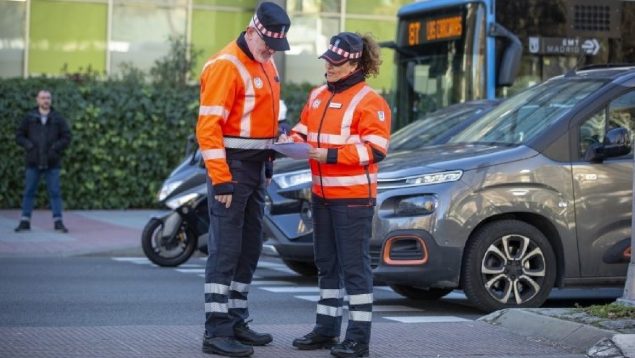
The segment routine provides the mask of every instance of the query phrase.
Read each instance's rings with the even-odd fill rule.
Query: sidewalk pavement
[[[20,210],[0,210],[0,257],[6,256],[15,257],[70,256],[94,254],[116,253],[120,256],[125,255],[143,256],[140,244],[140,236],[144,226],[152,215],[158,213],[158,210],[127,210],[113,211],[99,210],[77,211],[65,211],[62,218],[70,233],[60,233],[53,230],[53,222],[50,211],[42,210],[34,211],[31,220],[31,231],[17,233],[13,231],[19,222]]]
[[[605,321],[582,316],[573,309],[509,309],[495,312],[476,321],[433,323],[401,324],[379,322],[373,323],[373,336],[371,342],[371,357],[484,357],[495,358],[527,357],[560,358],[587,357],[635,357],[635,322],[627,320]],[[118,326],[114,327],[0,327],[0,357],[198,357],[208,356],[200,353],[200,326]],[[156,211],[149,210],[93,211],[65,211],[64,220],[70,232],[66,234],[54,232],[50,211],[34,211],[31,232],[16,233],[12,230],[18,224],[20,213],[16,210],[0,210],[0,257],[29,257],[93,255],[141,256],[140,235],[144,225]],[[275,341],[271,346],[255,348],[257,357],[328,357],[328,351],[300,352],[291,347],[292,339],[308,330],[309,326],[269,324],[253,327],[258,330],[274,332]]]

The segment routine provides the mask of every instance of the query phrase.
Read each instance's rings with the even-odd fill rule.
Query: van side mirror
[[[494,23],[490,28],[489,35],[495,37],[499,37],[504,39],[506,44],[501,57],[497,75],[497,86],[509,86],[513,85],[519,71],[523,48],[522,43],[516,35],[498,23]]]
[[[602,162],[605,158],[618,157],[630,153],[631,149],[631,143],[630,132],[624,128],[620,127],[618,128],[613,128],[606,133],[603,143],[594,143],[590,145],[585,154],[584,159],[590,162]]]
[[[622,156],[630,153],[631,149],[631,137],[629,132],[627,129],[620,127],[614,128],[608,131],[605,137],[604,142],[604,154],[605,158]]]

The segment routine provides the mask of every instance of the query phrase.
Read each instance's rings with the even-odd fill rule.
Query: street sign
[[[598,41],[594,37],[594,39],[585,40],[583,44],[581,45],[581,49],[588,55],[595,55],[599,52],[600,46]]]
[[[584,54],[592,56],[597,55],[601,46],[599,42],[596,38],[585,39],[575,38],[553,37],[529,37],[528,46],[529,52],[533,54],[556,55],[575,55]]]

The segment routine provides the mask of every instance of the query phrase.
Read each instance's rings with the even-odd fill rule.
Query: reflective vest
[[[374,203],[377,187],[377,158],[384,158],[388,150],[391,124],[391,112],[385,100],[362,81],[338,93],[333,93],[328,90],[326,85],[316,88],[311,92],[302,112],[300,122],[292,129],[292,138],[296,141],[302,140],[318,148],[330,148],[336,151],[336,163],[319,163],[314,160],[310,160],[312,175],[312,193],[326,200],[353,199],[367,199]],[[381,153],[379,157],[374,151]]]
[[[208,174],[214,186],[232,182],[232,176],[227,163],[227,159],[265,160],[272,156],[270,147],[277,135],[280,89],[279,77],[273,59],[263,64],[249,58],[236,43],[232,42],[205,63],[200,79],[200,103],[196,134],[201,153],[206,165]]]

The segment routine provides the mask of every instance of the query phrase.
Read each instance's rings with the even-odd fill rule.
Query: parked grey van
[[[630,252],[633,158],[631,147],[635,118],[635,67],[607,68],[571,72],[528,89],[507,100],[456,136],[447,144],[389,155],[381,167],[371,252],[375,278],[386,282],[397,292],[407,297],[430,299],[438,298],[457,288],[463,289],[471,302],[480,309],[488,311],[512,307],[536,307],[544,302],[553,286],[623,285]]]

